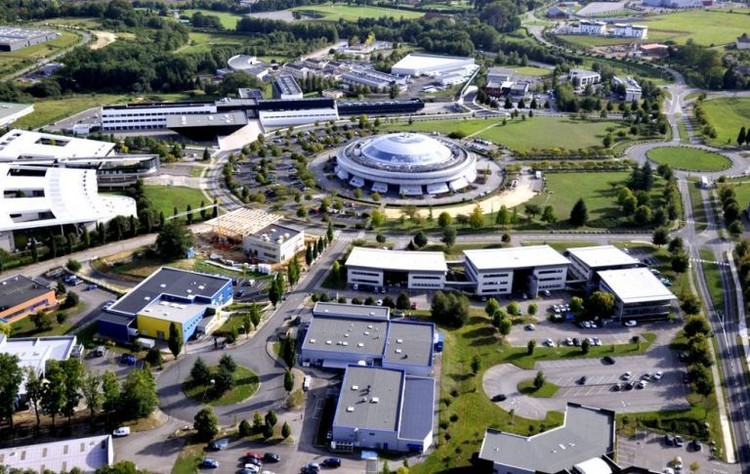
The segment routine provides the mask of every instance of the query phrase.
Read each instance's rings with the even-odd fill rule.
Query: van
[[[106,348],[103,346],[97,346],[93,351],[94,356],[97,357],[103,357],[106,353]]]
[[[307,375],[305,375],[303,379],[303,391],[309,391],[311,386],[311,376]]]

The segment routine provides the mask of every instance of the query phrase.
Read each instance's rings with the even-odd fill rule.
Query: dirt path
[[[111,32],[101,31],[90,31],[96,38],[94,42],[89,45],[90,49],[95,50],[100,49],[116,41],[117,38],[115,34]]]
[[[522,179],[516,188],[492,196],[484,200],[477,202],[471,202],[459,204],[454,206],[440,207],[436,213],[446,212],[452,216],[463,214],[468,216],[473,210],[478,203],[484,214],[499,210],[502,205],[512,208],[528,201],[534,197],[536,193],[533,189],[532,182],[527,179]],[[385,208],[385,214],[387,218],[400,218],[403,212],[398,208]],[[429,209],[420,209],[419,214],[423,217],[427,217],[429,213]]]

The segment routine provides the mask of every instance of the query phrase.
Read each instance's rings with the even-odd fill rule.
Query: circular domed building
[[[383,194],[393,190],[400,195],[411,196],[444,194],[465,188],[476,179],[476,157],[464,148],[441,137],[435,137],[412,133],[397,133],[360,139],[340,149],[337,155],[337,176],[357,188],[369,187],[373,191]]]

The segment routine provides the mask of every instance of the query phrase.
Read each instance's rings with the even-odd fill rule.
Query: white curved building
[[[236,55],[228,59],[227,63],[230,69],[234,71],[243,71],[247,69],[250,69],[258,65],[259,61],[256,56],[246,55]]]
[[[411,133],[396,133],[358,140],[340,149],[337,156],[337,176],[354,187],[360,188],[369,186],[371,190],[383,194],[393,189],[400,195],[411,196],[444,194],[467,187],[476,179],[476,158],[473,154],[457,144],[443,138]]]

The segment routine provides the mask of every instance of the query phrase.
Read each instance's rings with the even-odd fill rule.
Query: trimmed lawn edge
[[[525,395],[538,398],[551,398],[556,394],[560,387],[550,382],[545,381],[541,388],[537,389],[534,385],[534,379],[522,380],[518,385],[519,392]]]

